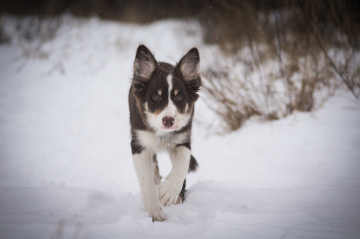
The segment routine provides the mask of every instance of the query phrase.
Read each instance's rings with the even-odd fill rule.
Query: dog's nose
[[[173,126],[175,121],[175,119],[173,117],[169,116],[165,116],[162,120],[163,124],[165,127],[169,127],[169,128]]]

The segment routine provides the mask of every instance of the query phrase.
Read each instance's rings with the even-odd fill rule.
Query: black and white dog
[[[146,210],[153,219],[159,221],[165,220],[161,207],[181,203],[184,199],[187,172],[195,171],[198,165],[195,159],[191,154],[191,131],[194,112],[194,102],[200,97],[197,93],[201,85],[200,70],[200,60],[198,50],[193,48],[174,66],[167,63],[157,61],[147,47],[140,45],[137,50],[134,65],[134,73],[129,94],[129,101],[131,132],[131,146],[134,164],[141,190],[143,202]],[[172,170],[160,186],[160,175],[156,155],[160,151],[168,151],[172,165]]]

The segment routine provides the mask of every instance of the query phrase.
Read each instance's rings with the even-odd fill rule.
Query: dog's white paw
[[[164,215],[163,214],[161,207],[160,206],[156,208],[155,207],[148,210],[150,218],[151,216],[152,218],[153,223],[155,221],[164,221],[166,219]]]
[[[155,197],[148,197],[150,198],[145,198],[143,199],[145,208],[147,212],[148,212],[150,217],[152,217],[153,221],[163,221],[166,219],[164,215],[163,214],[162,209],[157,198]]]
[[[159,186],[159,193],[160,203],[164,206],[169,206],[176,203],[178,200],[183,184],[184,179],[183,179],[179,177],[174,177],[170,175],[164,182],[163,184]]]

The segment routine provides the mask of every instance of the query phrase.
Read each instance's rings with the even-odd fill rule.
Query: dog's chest
[[[178,133],[166,134],[158,135],[154,133],[144,130],[137,130],[136,132],[138,141],[139,141],[142,146],[146,148],[151,149],[156,152],[163,151],[168,151],[172,148],[174,148],[179,144],[186,143],[188,138],[186,133]]]

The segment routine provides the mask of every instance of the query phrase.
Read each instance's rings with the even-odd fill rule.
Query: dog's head
[[[194,47],[185,55],[181,59],[175,66],[161,62],[157,62],[152,53],[144,45],[140,45],[137,50],[134,65],[134,76],[132,81],[134,88],[134,93],[138,103],[138,107],[143,111],[148,125],[156,132],[160,134],[179,130],[188,125],[193,115],[195,102],[199,96],[197,93],[201,85],[200,70],[200,60],[198,50]]]

